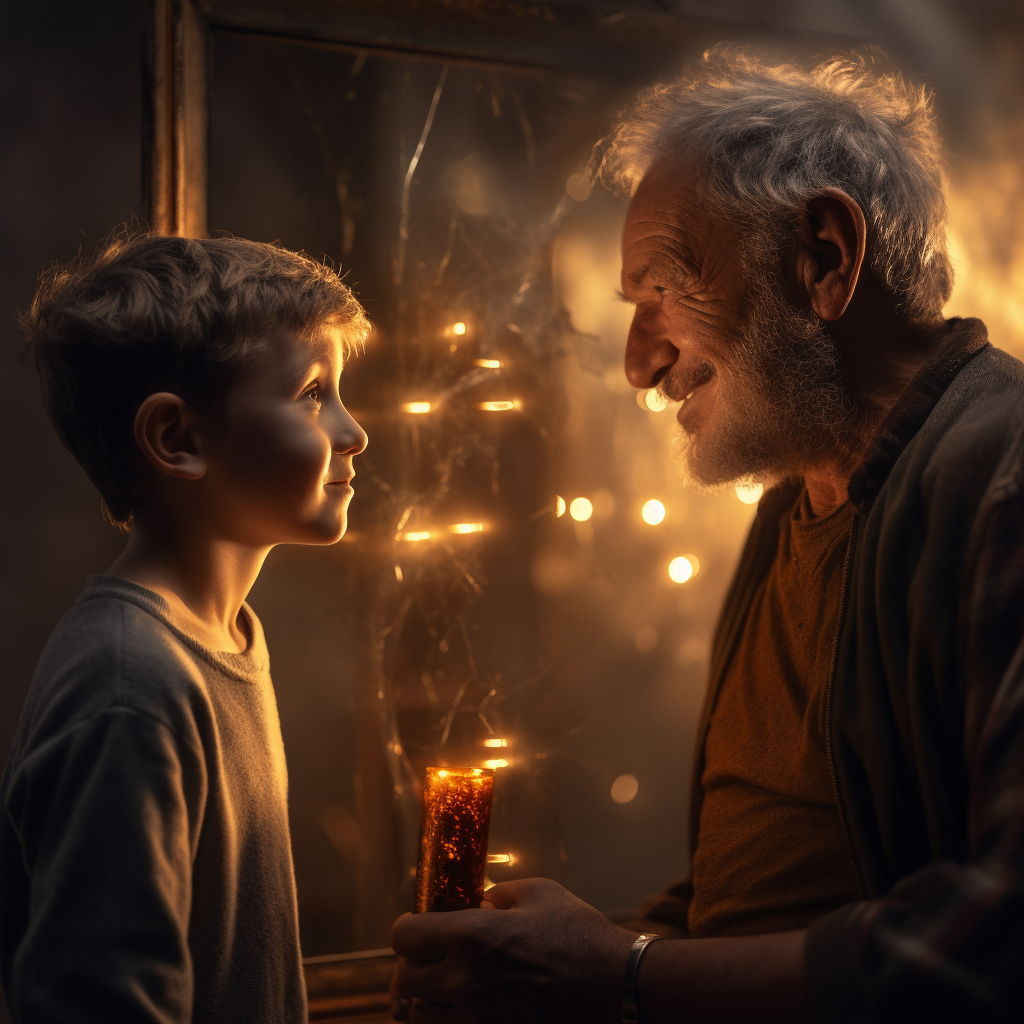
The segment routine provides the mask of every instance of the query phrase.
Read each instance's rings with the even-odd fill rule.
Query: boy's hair
[[[44,270],[29,310],[19,318],[38,367],[45,409],[58,434],[100,492],[107,517],[119,530],[128,531],[133,508],[145,494],[144,462],[134,438],[134,417],[143,400],[153,392],[169,391],[179,395],[197,412],[211,411],[222,401],[239,370],[250,361],[273,330],[285,328],[308,338],[327,328],[339,327],[349,351],[362,343],[370,327],[360,304],[332,268],[305,255],[272,245],[235,238],[194,239],[120,230],[90,252]]]

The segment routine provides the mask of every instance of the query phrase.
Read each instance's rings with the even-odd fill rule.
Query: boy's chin
[[[347,531],[347,516],[342,515],[340,519],[336,517],[321,519],[314,523],[307,524],[301,535],[292,540],[291,543],[310,545],[327,546],[334,544],[341,540]]]

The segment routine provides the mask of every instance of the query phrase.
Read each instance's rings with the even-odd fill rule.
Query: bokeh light
[[[506,759],[502,758],[500,759],[491,759],[483,761],[483,767],[489,769],[496,769],[508,767],[509,763]]]
[[[415,414],[422,414],[429,413],[432,407],[431,403],[426,401],[405,402],[401,407],[404,412]]]
[[[759,483],[742,483],[735,486],[735,492],[740,501],[746,504],[756,504],[760,499],[763,493],[763,485]]]
[[[556,517],[561,517],[565,514],[566,508],[566,503],[563,497],[559,495],[555,495],[555,511]]]
[[[650,525],[658,525],[664,521],[666,514],[666,509],[664,504],[658,499],[650,499],[644,503],[641,509],[641,516],[644,522]]]
[[[691,579],[696,573],[695,558],[684,556],[677,556],[670,561],[668,569],[668,573],[673,582],[680,583],[684,583]]]
[[[665,410],[670,404],[669,400],[656,388],[648,390],[644,396],[644,402],[648,410],[655,412],[660,412]]]
[[[452,331],[455,335],[465,335],[467,331],[467,327],[465,323],[460,321],[453,324]]]
[[[648,653],[652,651],[658,646],[659,636],[657,629],[650,625],[645,625],[639,628],[635,634],[634,641],[635,645],[638,650],[644,653]]]
[[[474,365],[482,368],[497,369],[501,368],[501,361],[497,359],[480,358],[474,360]]]
[[[481,523],[459,523],[448,527],[451,533],[460,535],[478,533],[483,532],[485,526]]]
[[[624,774],[617,777],[612,784],[610,793],[613,801],[620,804],[625,804],[631,802],[636,796],[638,792],[638,780],[633,774]]]
[[[593,514],[593,505],[591,501],[584,497],[578,497],[573,499],[569,506],[569,512],[572,518],[578,522],[584,522],[590,519]]]
[[[565,184],[565,191],[575,202],[583,202],[587,200],[591,193],[593,185],[593,180],[587,175],[579,172],[570,175]]]

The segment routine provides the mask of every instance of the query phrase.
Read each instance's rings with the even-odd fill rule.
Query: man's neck
[[[106,573],[127,579],[159,594],[167,600],[173,611],[202,643],[214,649],[236,652],[244,651],[251,640],[240,617],[241,606],[253,584],[270,549],[255,547],[205,536],[195,531],[167,529],[166,524],[150,523],[143,517],[141,521],[134,519],[127,546]]]
[[[804,483],[807,490],[810,507],[815,518],[820,518],[826,516],[840,507],[848,501],[848,489],[849,477],[814,474],[807,472],[804,476]]]
[[[826,515],[848,501],[848,483],[863,458],[878,428],[917,373],[933,355],[947,332],[946,321],[940,317],[923,324],[912,322],[895,310],[892,297],[884,294],[869,277],[867,287],[859,288],[843,317],[829,325],[829,332],[840,351],[842,383],[854,409],[846,449],[801,470],[808,492],[811,508],[815,516]]]

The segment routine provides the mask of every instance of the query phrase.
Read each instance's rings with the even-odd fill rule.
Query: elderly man
[[[625,352],[628,380],[678,402],[680,460],[692,481],[709,487],[749,477],[768,484],[714,638],[708,699],[698,738],[691,816],[692,874],[647,910],[644,926],[665,936],[660,942],[615,925],[549,880],[496,885],[482,910],[401,917],[392,944],[402,958],[393,987],[395,1016],[413,1021],[546,1022],[792,1021],[1018,1021],[1024,993],[1024,366],[989,344],[982,323],[941,317],[951,286],[938,141],[925,93],[853,61],[835,60],[808,74],[717,50],[678,82],[648,92],[611,138],[602,158],[604,179],[633,193],[624,231],[622,291],[636,309]]]

